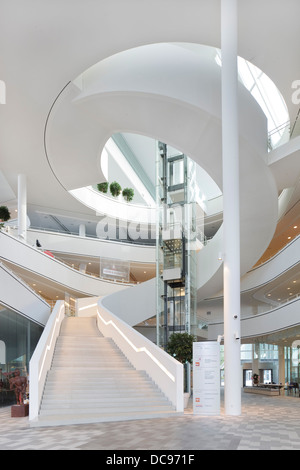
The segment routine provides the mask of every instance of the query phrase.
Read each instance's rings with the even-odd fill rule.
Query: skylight
[[[238,67],[239,79],[249,91],[261,107],[267,118],[268,122],[268,128],[270,139],[270,143],[271,147],[275,147],[283,136],[289,124],[289,116],[286,104],[281,94],[276,86],[270,78],[256,66],[241,57],[238,57]],[[221,51],[217,49],[216,56],[216,61],[221,67]]]
[[[126,174],[127,177],[131,182],[133,186],[140,195],[145,202],[146,205],[150,207],[155,207],[155,202],[147,189],[139,177],[133,169],[126,158],[112,139],[111,138],[107,141],[101,158],[102,170],[108,180],[107,168],[107,164],[108,154],[115,160],[122,172]]]

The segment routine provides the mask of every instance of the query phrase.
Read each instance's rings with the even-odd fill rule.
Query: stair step
[[[84,402],[107,402],[108,399],[111,400],[121,401],[124,400],[129,402],[135,400],[140,401],[144,401],[160,399],[165,401],[166,399],[159,391],[155,393],[145,392],[145,393],[130,391],[125,396],[123,392],[117,393],[102,392],[100,393],[86,393],[82,391],[77,391],[73,393],[65,393],[64,397],[55,393],[54,394],[48,393],[43,396],[43,405],[48,403],[61,402],[61,403],[73,401]]]
[[[102,406],[98,405],[97,406],[93,405],[91,407],[79,408],[77,406],[74,413],[74,405],[69,408],[65,406],[61,407],[61,408],[57,406],[52,409],[41,409],[40,414],[46,416],[44,415],[58,414],[57,411],[62,408],[64,414],[75,414],[77,415],[89,412],[91,409],[95,413],[103,415],[108,414],[114,413],[116,414],[124,412],[124,406],[113,406],[109,407],[107,404]],[[152,412],[161,411],[170,411],[171,409],[169,405],[152,405],[147,407],[146,405],[138,405],[128,406],[126,403],[126,413],[137,412],[142,412],[151,410]]]
[[[123,393],[124,397],[124,387],[116,388],[108,385],[104,385],[100,383],[97,389],[92,389],[88,387],[74,385],[73,387],[63,386],[65,385],[58,386],[54,385],[52,386],[49,384],[43,395],[43,397],[56,394],[71,394],[81,393],[92,394],[92,390],[96,396],[107,394],[114,395]],[[133,393],[138,394],[154,393],[158,393],[159,389],[154,389],[150,386],[142,386],[138,388],[137,387],[128,386],[126,389],[126,396]]]
[[[168,402],[160,396],[154,397],[141,396],[127,397],[122,396],[118,397],[113,397],[113,400],[110,400],[102,398],[85,399],[84,397],[80,398],[72,397],[69,399],[47,399],[43,400],[43,404],[41,410],[48,408],[55,408],[74,407],[75,404],[78,408],[105,407],[113,407],[122,405],[126,406],[130,405],[135,407],[138,406],[149,406],[155,404],[158,406],[165,405],[169,406]]]
[[[51,368],[48,372],[41,404],[39,418],[34,425],[55,425],[73,423],[108,421],[115,421],[163,416],[175,414],[172,405],[144,371],[139,371],[135,369],[111,338],[102,337],[98,330],[95,317],[86,319],[75,317],[66,319],[62,323],[60,335],[57,339]]]
[[[133,368],[112,369],[111,371],[104,369],[102,370],[98,368],[85,369],[81,372],[77,369],[73,374],[71,368],[65,367],[67,368],[53,369],[49,370],[47,376],[49,381],[54,380],[75,380],[83,382],[88,382],[92,380],[102,379],[103,380],[119,381],[123,380],[130,381],[152,380],[145,374],[140,374]]]

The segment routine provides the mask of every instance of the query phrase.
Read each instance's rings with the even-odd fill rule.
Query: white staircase
[[[70,317],[63,320],[60,333],[57,341],[51,368],[48,373],[40,409],[37,426],[56,425],[152,418],[177,414],[168,400],[144,372],[135,370],[115,344],[112,339],[103,337],[97,327],[95,317],[86,318]]]

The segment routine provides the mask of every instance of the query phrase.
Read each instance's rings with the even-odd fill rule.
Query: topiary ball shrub
[[[118,197],[121,193],[122,189],[119,183],[118,183],[114,181],[110,185],[110,192],[113,197]]]
[[[9,211],[7,207],[5,206],[0,206],[0,220],[4,221],[4,222],[9,220],[11,216]]]
[[[109,182],[104,182],[97,184],[97,187],[98,191],[102,192],[103,193],[107,193],[109,184],[107,183]]]
[[[132,201],[132,200],[134,196],[134,190],[131,188],[125,188],[122,193],[123,196],[126,201],[128,202]]]

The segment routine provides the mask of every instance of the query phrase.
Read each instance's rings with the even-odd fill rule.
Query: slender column
[[[86,235],[86,228],[85,224],[80,224],[79,227],[79,236],[81,237],[85,237]]]
[[[26,176],[21,173],[18,177],[18,236],[26,241],[27,231],[27,193]]]
[[[239,202],[239,140],[238,117],[238,93],[237,50],[237,0],[221,0],[221,17],[222,67],[222,141],[223,151],[222,155],[223,167],[223,206],[224,248],[224,342],[225,368],[225,415],[241,415],[241,374],[240,351],[240,225]]]
[[[285,363],[284,346],[278,346],[278,364],[279,368],[278,375],[278,383],[282,383],[284,386],[285,382]]]
[[[4,81],[2,80],[0,80],[0,104],[6,104],[6,86]]]

